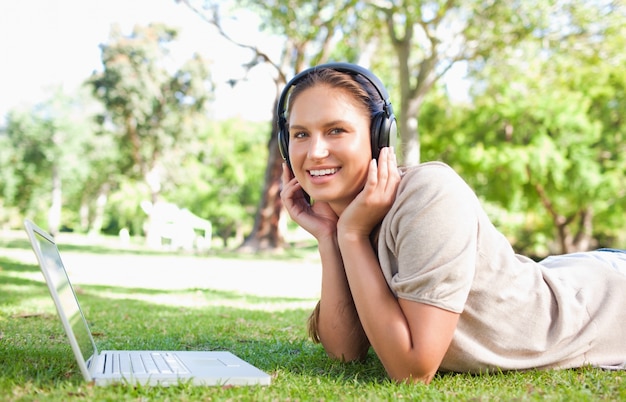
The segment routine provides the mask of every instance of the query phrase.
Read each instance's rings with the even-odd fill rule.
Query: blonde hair
[[[321,343],[319,336],[318,327],[318,323],[320,311],[320,301],[318,301],[314,309],[311,313],[308,319],[307,324],[307,331],[310,338],[314,343]]]

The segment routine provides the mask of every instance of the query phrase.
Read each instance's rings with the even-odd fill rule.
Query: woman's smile
[[[332,175],[338,172],[340,170],[337,168],[333,168],[329,169],[321,169],[309,170],[309,174],[312,176],[316,177]]]

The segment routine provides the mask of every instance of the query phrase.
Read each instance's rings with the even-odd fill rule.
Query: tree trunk
[[[411,115],[408,108],[402,108],[403,109],[399,122],[401,141],[402,153],[400,157],[401,164],[405,166],[417,166],[420,162],[420,140],[419,136],[417,115]]]
[[[80,230],[81,232],[85,233],[89,230],[90,222],[90,213],[89,209],[88,200],[84,199],[82,200],[79,210],[79,214]]]
[[[595,246],[593,235],[593,210],[589,207],[583,207],[568,217],[558,212],[543,187],[540,183],[535,183],[534,187],[544,207],[552,218],[556,230],[557,238],[556,240],[559,246],[559,253],[563,254],[589,250]],[[572,235],[571,226],[576,223],[577,218],[578,227],[575,235]],[[532,175],[529,165],[527,168],[528,180],[532,182]]]
[[[144,227],[145,235],[145,242],[150,248],[157,249],[161,248],[161,233],[155,233],[155,221],[154,210],[160,198],[161,184],[161,175],[159,169],[156,165],[149,171],[144,174],[144,180],[150,189],[151,197],[150,203],[151,205],[149,211],[145,211],[148,215],[146,223]]]
[[[52,166],[52,180],[51,203],[48,213],[48,230],[51,235],[55,236],[59,233],[61,221],[62,199],[62,183],[58,165],[55,161]]]
[[[272,127],[272,134],[268,144],[269,152],[268,161],[265,174],[264,185],[261,199],[258,207],[252,232],[247,237],[238,249],[239,251],[252,252],[263,250],[275,250],[282,249],[284,245],[284,237],[280,230],[279,224],[281,213],[283,206],[280,197],[280,188],[283,160],[278,149],[277,132],[276,122],[274,121]]]
[[[108,200],[108,194],[110,189],[110,185],[106,182],[99,190],[98,195],[96,200],[96,204],[94,212],[93,221],[89,230],[89,235],[96,235],[100,234],[104,223],[104,218],[106,205]]]
[[[558,242],[560,246],[560,253],[568,253],[588,251],[597,245],[592,236],[593,228],[593,211],[590,207],[586,207],[567,219],[563,218],[556,222],[558,238]],[[578,227],[575,235],[573,235],[570,227],[576,223],[576,219],[578,219]]]

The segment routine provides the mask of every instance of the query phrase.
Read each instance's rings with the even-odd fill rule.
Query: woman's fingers
[[[280,191],[280,196],[283,203],[288,209],[293,205],[294,199],[294,193],[299,186],[297,181],[294,177],[291,171],[284,162],[281,169],[283,169],[282,176],[282,187]]]
[[[378,160],[372,160],[368,174],[368,193],[370,194],[383,195],[387,197],[395,193],[400,178],[397,167],[396,157],[393,148],[386,147],[381,149]]]
[[[293,174],[285,162],[283,162],[282,165],[282,178],[281,176],[283,186],[287,184],[293,177]]]
[[[397,159],[394,147],[387,147],[386,158],[387,156],[386,165],[386,191],[395,193],[397,189],[398,184],[400,180],[400,175],[398,169],[397,163]]]

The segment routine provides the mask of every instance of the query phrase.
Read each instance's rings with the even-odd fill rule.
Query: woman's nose
[[[310,144],[309,153],[309,157],[312,159],[319,159],[327,157],[329,154],[328,145],[325,140],[321,137],[313,137]]]

